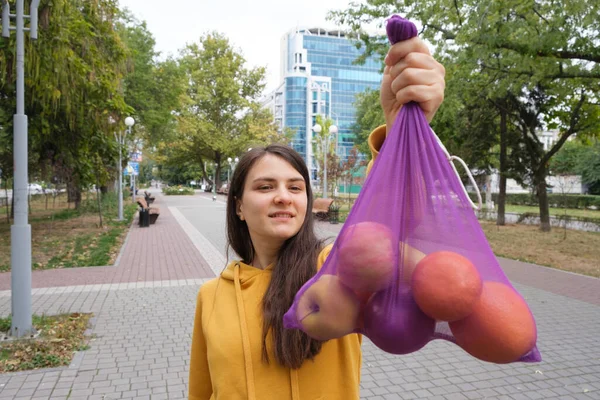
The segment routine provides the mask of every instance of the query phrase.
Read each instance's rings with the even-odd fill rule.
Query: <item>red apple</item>
[[[372,293],[384,289],[393,283],[395,263],[395,243],[392,231],[385,225],[373,222],[362,222],[348,227],[339,238],[339,260],[337,270],[337,275],[344,284],[356,292],[363,293]]]
[[[353,332],[357,327],[360,308],[360,301],[352,291],[340,282],[335,275],[323,275],[317,280],[311,284],[299,299],[296,314],[302,330],[311,337],[318,340],[328,340],[341,337]]]

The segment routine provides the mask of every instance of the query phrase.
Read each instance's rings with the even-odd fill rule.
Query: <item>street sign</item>
[[[131,166],[133,169],[133,175],[135,176],[139,176],[139,163],[137,162],[128,162],[128,166]]]
[[[142,152],[137,151],[135,152],[131,152],[130,155],[130,161],[138,163],[138,162],[142,162]]]
[[[139,163],[135,162],[128,162],[128,164],[126,168],[125,168],[123,172],[125,176],[133,175],[135,176],[139,176]]]

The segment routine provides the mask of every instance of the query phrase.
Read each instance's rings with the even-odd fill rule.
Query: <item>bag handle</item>
[[[446,156],[458,178],[460,183],[467,198],[472,208],[478,211],[482,210],[482,199],[480,191],[477,184],[474,179],[473,175],[465,162],[460,157],[456,156],[451,156],[435,132],[431,129],[439,145]],[[472,184],[476,191],[478,202],[478,206],[471,200],[465,187],[460,179],[460,176],[452,160],[458,160],[464,168]]]
[[[417,36],[418,32],[416,26],[410,21],[397,15],[393,15],[387,20],[386,31],[389,40],[392,45],[402,41],[410,39]],[[477,193],[479,206],[475,205],[468,195],[465,186],[461,184],[465,193],[465,194],[471,205],[476,210],[482,210],[482,198],[478,187],[467,165],[463,160],[456,156],[451,156],[437,135],[432,131],[440,146],[444,152],[447,158],[460,181],[460,176],[453,162],[456,159],[463,165]]]

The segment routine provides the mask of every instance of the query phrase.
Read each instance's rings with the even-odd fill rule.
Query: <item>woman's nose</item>
[[[291,196],[287,188],[280,188],[277,192],[274,200],[277,203],[287,204],[291,203]]]

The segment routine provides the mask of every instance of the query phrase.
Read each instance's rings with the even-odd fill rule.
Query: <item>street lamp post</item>
[[[337,125],[330,125],[328,132],[325,137],[321,139],[321,147],[323,150],[324,163],[323,190],[323,197],[327,198],[328,191],[327,184],[327,155],[329,146],[328,146],[331,135],[337,134],[338,130]],[[314,132],[318,135],[322,130],[321,124],[315,124],[312,128],[313,132]]]
[[[227,160],[229,164],[228,177],[228,186],[230,183],[230,173],[232,173],[235,168],[235,167],[239,161],[240,160],[236,157],[233,161],[231,157],[227,157],[229,158]]]
[[[217,163],[214,163],[213,181],[212,194],[212,200],[215,201],[216,201],[217,197],[216,196],[216,186],[217,182],[216,181],[216,177]]]
[[[118,138],[115,132],[115,138],[119,145],[119,160],[118,171],[119,175],[118,180],[118,220],[121,221],[123,220],[123,207],[122,178],[123,174],[122,167],[122,148],[124,145],[126,135],[131,132],[131,127],[135,124],[135,120],[130,116],[125,119],[125,123],[127,127],[127,131],[123,132],[119,130]]]
[[[11,307],[12,317],[10,335],[17,337],[21,337],[35,333],[32,324],[31,283],[32,278],[31,265],[31,226],[28,222],[28,118],[25,112],[25,95],[24,62],[25,58],[24,31],[29,30],[31,39],[37,39],[38,8],[40,0],[33,0],[30,4],[30,15],[24,15],[24,0],[16,0],[16,14],[11,14],[8,1],[3,1],[2,16],[2,37],[10,37],[10,30],[16,30],[16,113],[13,117],[14,180],[14,222],[11,228]],[[30,18],[30,28],[25,28],[25,18]],[[15,18],[16,27],[11,27],[10,18]]]

